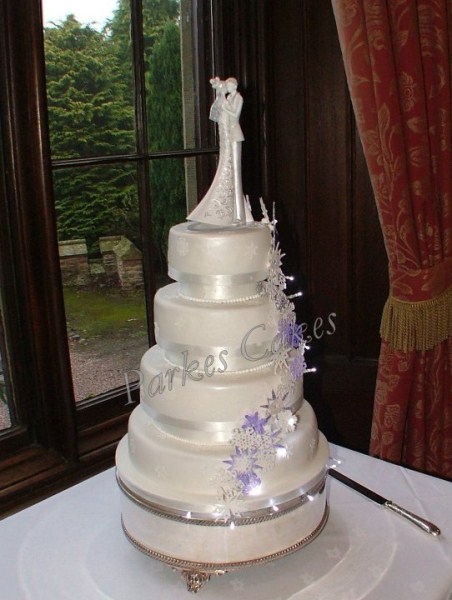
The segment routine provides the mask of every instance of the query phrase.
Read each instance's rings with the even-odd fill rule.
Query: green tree
[[[147,79],[149,135],[151,149],[156,151],[183,148],[182,109],[182,90],[180,48],[180,30],[178,24],[169,21],[163,29],[161,37],[155,44],[150,59],[150,66]],[[184,167],[182,159],[156,159],[151,162],[150,173],[152,200],[152,213],[154,241],[162,256],[166,256],[168,232],[170,227],[177,222],[183,221],[186,215],[185,198]]]
[[[168,22],[177,22],[179,18],[180,6],[180,0],[142,0],[143,20],[143,31],[144,59],[147,68],[154,45],[161,37],[162,31]],[[115,52],[123,67],[123,75],[131,90],[132,70],[130,66],[132,62],[132,54],[130,32],[130,0],[119,0],[112,18],[108,23],[105,30],[110,36],[115,48]]]
[[[183,148],[180,43],[180,30],[179,26],[180,8],[180,0],[143,0],[144,57],[146,69],[146,85],[149,143],[151,151]],[[184,167],[182,159],[155,159],[150,163],[150,176],[152,195],[153,239],[158,255],[158,262],[165,271],[168,231],[173,224],[184,219],[186,215],[185,202]],[[117,54],[124,69],[124,80],[129,82],[132,88],[132,70],[126,66],[131,63],[131,50],[129,34],[130,23],[129,0],[119,0],[117,9],[107,27]]]
[[[130,150],[134,144],[133,129],[134,125],[132,105],[123,101],[125,89],[118,60],[113,52],[110,39],[102,33],[80,23],[70,14],[63,23],[45,30],[45,41],[47,88],[50,117],[50,131],[53,157],[60,158],[87,156],[109,152],[113,147],[118,151]]]
[[[54,158],[67,158],[108,154],[131,150],[134,146],[134,127],[133,108],[125,99],[126,95],[121,71],[109,37],[105,34],[82,25],[70,14],[62,24],[45,29],[45,41],[48,105],[52,154]],[[133,195],[134,178],[123,166],[104,168],[66,169],[56,172],[54,178],[57,219],[60,238],[85,237],[91,244],[98,236],[129,232],[124,232],[124,211],[130,204],[130,199]]]
[[[54,158],[106,155],[131,151],[135,148],[129,1],[119,0],[114,16],[102,32],[81,24],[71,15],[55,27],[46,28],[45,37],[49,118],[52,153]],[[56,171],[54,177],[58,231],[61,239],[84,237],[90,246],[99,236],[123,233],[139,244],[137,237],[139,218],[133,169],[115,165],[106,167],[69,168]],[[143,0],[143,16],[145,55],[147,70],[146,89],[148,100],[150,146],[152,150],[182,148],[182,119],[179,14],[179,0]],[[153,160],[150,170],[155,240],[163,258],[166,253],[168,228],[185,217],[184,171],[181,159]]]

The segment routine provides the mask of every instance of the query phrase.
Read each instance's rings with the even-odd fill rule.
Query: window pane
[[[122,0],[116,7],[116,2],[87,3],[76,0],[43,0],[48,107],[52,157],[56,159],[124,153],[135,150],[134,121],[129,3]]]
[[[160,280],[165,279],[167,267],[168,234],[170,227],[185,220],[187,215],[187,204],[185,162],[191,166],[191,161],[187,159],[167,159],[154,160],[150,162],[151,204],[153,231],[153,238],[158,258],[155,266]],[[191,173],[187,169],[187,174]]]
[[[12,409],[12,400],[10,397],[10,386],[7,385],[8,379],[6,360],[6,346],[3,331],[3,325],[1,303],[1,296],[0,298],[0,431],[7,429],[12,425]]]
[[[135,166],[119,166],[64,169],[54,172],[54,181],[60,256],[71,359],[76,400],[82,400],[124,385],[124,373],[139,368],[140,357],[148,346],[137,193]]]
[[[162,151],[196,147],[195,101],[194,50],[193,45],[190,2],[168,0],[159,4],[159,10],[153,2],[144,2],[143,21],[145,40],[147,114],[150,151]]]

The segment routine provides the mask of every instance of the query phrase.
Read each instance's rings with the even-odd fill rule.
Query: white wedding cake
[[[175,282],[160,289],[154,298],[156,344],[146,352],[141,361],[140,402],[130,417],[128,432],[117,448],[117,478],[121,489],[123,528],[129,540],[143,552],[184,572],[189,590],[194,591],[211,575],[281,557],[307,544],[320,532],[327,519],[325,480],[329,453],[327,441],[318,430],[314,412],[303,396],[303,376],[306,366],[301,328],[295,321],[294,305],[285,293],[286,279],[281,270],[281,252],[276,239],[276,230],[265,211],[262,223],[250,222],[248,207],[230,208],[238,198],[228,178],[233,168],[226,121],[226,142],[219,146],[221,171],[198,211],[206,221],[214,211],[215,227],[194,222],[175,225],[169,232],[168,273]],[[216,100],[220,110],[227,99],[226,95]],[[233,215],[245,215],[238,224]],[[228,87],[235,94],[235,79]]]

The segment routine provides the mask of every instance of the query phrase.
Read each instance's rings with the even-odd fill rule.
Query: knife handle
[[[430,522],[407,510],[393,502],[389,500],[385,502],[384,506],[399,515],[407,519],[412,523],[422,529],[422,530],[435,536],[439,536],[441,532],[437,526]]]

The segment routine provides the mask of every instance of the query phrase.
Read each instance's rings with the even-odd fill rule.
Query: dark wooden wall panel
[[[267,18],[268,28],[267,63],[267,78],[266,83],[268,98],[266,109],[267,131],[267,152],[268,188],[264,190],[264,196],[269,206],[275,201],[277,211],[276,216],[279,222],[279,231],[286,247],[292,248],[294,252],[288,252],[284,264],[285,271],[297,275],[302,286],[307,279],[302,280],[302,275],[306,275],[305,268],[307,247],[306,242],[305,166],[306,162],[305,143],[305,125],[303,83],[305,77],[303,60],[304,38],[300,35],[303,11],[300,3],[288,0],[286,10],[280,10],[280,3],[269,2]]]
[[[265,192],[269,204],[276,201],[281,241],[286,254],[285,269],[299,276],[305,295],[303,301],[298,303],[299,318],[308,324],[307,334],[313,338],[308,361],[317,365],[319,373],[305,377],[306,395],[315,408],[320,424],[330,439],[366,452],[369,438],[379,344],[379,325],[382,309],[387,293],[387,263],[376,209],[361,146],[357,135],[330,0],[288,0],[276,3],[269,0],[264,3],[267,18],[266,95],[266,140],[268,187]]]
[[[312,337],[307,363],[318,366],[318,373],[305,377],[306,396],[314,407],[321,427],[330,440],[364,451],[368,448],[379,345],[379,326],[383,305],[387,295],[387,263],[378,218],[365,161],[357,134],[346,81],[331,0],[215,0],[222,3],[225,18],[223,37],[230,57],[226,62],[239,79],[246,104],[241,120],[246,137],[244,149],[244,181],[256,207],[258,196],[263,196],[268,208],[276,204],[279,236],[285,256],[284,271],[298,278],[293,290],[303,289],[304,297],[296,302],[298,320],[307,324],[306,336]]]
[[[388,293],[388,270],[385,250],[382,233],[379,224],[377,208],[374,199],[360,140],[355,133],[355,146],[356,150],[353,165],[353,189],[352,222],[353,227],[352,254],[353,275],[352,280],[352,312],[350,321],[352,345],[351,354],[355,357],[375,358],[378,354],[380,346],[379,329],[383,305]]]
[[[350,129],[350,113],[349,100],[334,22],[330,11],[326,10],[330,3],[326,0],[305,3],[305,19],[304,23],[306,78],[305,82],[307,165],[307,181],[306,198],[308,221],[307,235],[309,244],[308,267],[308,286],[309,296],[314,307],[314,316],[325,319],[332,312],[336,313],[336,331],[334,335],[325,336],[322,345],[326,354],[346,354],[350,343],[348,326],[350,309],[349,298],[350,272],[349,256],[350,236],[350,213],[348,200],[350,196],[349,175],[350,155],[348,141],[348,133]]]

